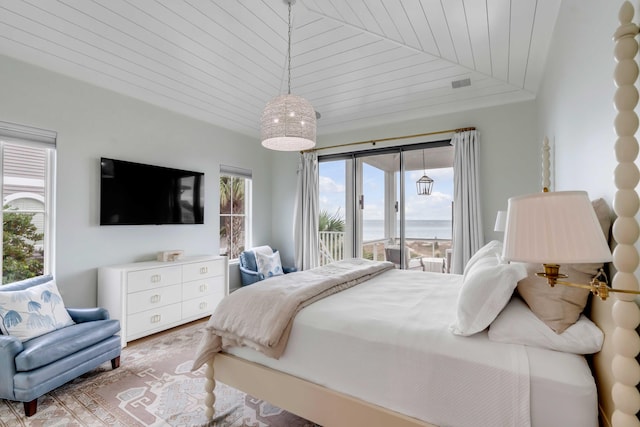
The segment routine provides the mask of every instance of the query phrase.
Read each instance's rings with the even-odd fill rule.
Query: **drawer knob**
[[[161,301],[161,295],[156,294],[156,295],[151,296],[150,301],[152,303],[157,303]]]
[[[208,267],[205,266],[200,268],[200,274],[206,274],[208,271]]]
[[[155,315],[151,317],[151,323],[156,323],[160,322],[161,318],[161,315]]]
[[[206,309],[207,305],[207,302],[201,302],[199,306],[200,309]]]
[[[161,275],[159,274],[155,274],[151,276],[151,282],[153,283],[157,283],[161,281]]]
[[[207,290],[207,284],[201,284],[199,288],[200,290],[200,292],[206,292]]]

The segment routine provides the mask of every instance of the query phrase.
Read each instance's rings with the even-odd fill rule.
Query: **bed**
[[[464,286],[465,276],[384,269],[366,280],[303,307],[286,330],[287,350],[276,358],[266,356],[251,346],[234,346],[209,352],[204,341],[197,354],[201,363],[206,362],[207,416],[213,417],[215,380],[220,381],[325,426],[391,426],[500,425],[567,426],[639,426],[636,413],[640,407],[640,399],[636,386],[640,377],[640,367],[636,360],[640,344],[636,329],[640,315],[634,296],[617,294],[605,302],[594,300],[589,311],[591,319],[605,335],[601,350],[592,358],[569,352],[490,340],[495,321],[521,303],[514,299],[490,321],[488,331],[476,317],[461,327],[458,295]],[[612,234],[617,243],[613,263],[616,273],[612,282],[615,288],[638,289],[635,273],[638,263],[634,245],[639,237],[635,217],[637,209],[635,155],[627,157],[616,170],[615,222]],[[638,98],[624,93],[635,90],[637,67],[629,67],[637,51],[638,27],[631,23],[633,8],[626,2],[620,12],[621,25],[616,33],[616,56],[620,70],[616,71],[617,152],[637,153],[635,104]],[[393,324],[388,318],[397,318],[400,312],[422,327]],[[501,280],[506,276],[517,283],[522,271],[511,271],[495,278]],[[582,353],[588,354],[599,343],[596,333]],[[466,357],[474,353],[482,354],[482,361]],[[455,312],[444,308],[453,301],[457,304]],[[368,312],[370,317],[363,321],[359,314]],[[437,298],[424,289],[436,289]],[[396,370],[400,365],[407,365],[409,370]]]
[[[512,314],[519,318],[522,307],[533,316],[523,302],[499,312],[510,299],[518,282],[528,276],[524,264],[507,264],[500,261],[502,242],[492,241],[483,247],[469,262],[464,276],[395,269],[392,263],[352,259],[290,275],[270,279],[253,287],[241,289],[225,300],[208,325],[215,330],[216,345],[205,339],[199,352],[206,361],[213,357],[218,380],[236,385],[238,372],[231,373],[219,363],[239,364],[239,371],[249,375],[246,387],[264,387],[274,390],[288,390],[273,379],[257,380],[254,373],[245,372],[247,360],[257,370],[267,370],[271,373],[282,372],[299,380],[390,411],[407,417],[408,425],[448,425],[463,426],[494,425],[592,427],[598,426],[596,386],[585,358],[576,354],[502,342],[499,335],[514,333]],[[322,425],[390,425],[390,421],[366,420],[340,412],[329,411],[307,392],[298,391],[295,396],[321,413],[309,418]],[[304,290],[326,276],[344,288],[298,310],[298,304],[287,304],[288,290],[297,286]],[[267,339],[270,325],[280,324],[278,332],[285,331],[288,306],[295,315],[285,352],[264,354],[262,346],[272,341],[272,348],[279,348],[279,334]],[[583,353],[598,352],[602,343],[602,332],[593,325],[594,334]],[[497,325],[500,320],[501,329],[487,330],[488,324]],[[268,330],[254,334],[254,329],[261,324]],[[227,337],[224,353],[215,354]],[[266,300],[272,293],[282,294],[272,301]],[[542,324],[552,339],[554,332]],[[341,270],[348,272],[346,280],[341,275]],[[264,393],[253,388],[250,393]]]

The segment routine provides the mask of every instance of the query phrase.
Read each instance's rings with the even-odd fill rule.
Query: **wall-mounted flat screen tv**
[[[204,224],[204,173],[169,168],[101,157],[100,204],[100,225],[191,224]]]

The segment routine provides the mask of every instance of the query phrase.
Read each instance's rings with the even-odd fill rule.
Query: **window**
[[[3,284],[45,274],[53,274],[54,258],[54,223],[53,219],[55,162],[55,133],[8,123],[0,122],[0,154],[2,210],[3,235],[2,244],[3,259],[1,264]]]
[[[235,260],[246,247],[250,247],[251,225],[251,193],[252,175],[251,171],[233,167],[220,165],[220,255],[227,256],[229,260]]]
[[[397,264],[403,268],[414,268],[429,271],[442,272],[448,265],[448,257],[452,249],[453,149],[448,140],[323,156],[319,157],[319,187],[320,263],[324,264],[347,257],[355,256],[382,261],[396,250],[403,250],[405,262]],[[432,195],[418,195],[416,183],[424,174],[435,180]]]

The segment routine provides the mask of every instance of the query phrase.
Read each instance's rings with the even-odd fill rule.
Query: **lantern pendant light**
[[[281,151],[301,151],[313,148],[316,142],[316,113],[311,103],[304,98],[291,94],[291,8],[295,0],[284,0],[288,5],[288,93],[277,97],[268,102],[263,111],[261,118],[261,141],[263,146],[269,149]]]
[[[423,167],[424,173],[422,177],[416,182],[417,190],[417,195],[431,195],[432,190],[434,181],[429,177],[426,174],[425,158],[424,153],[425,149],[422,150],[423,162]]]

